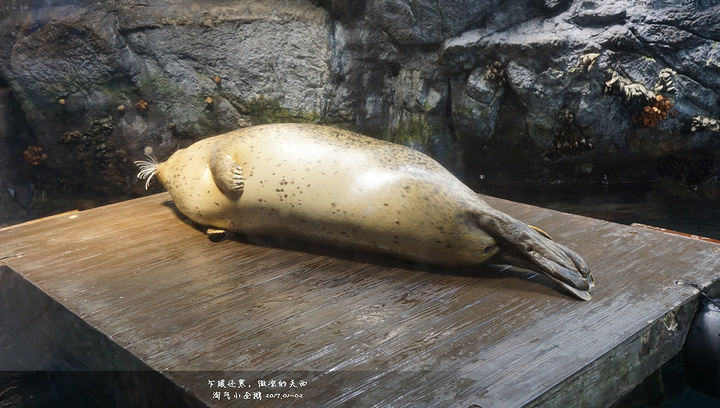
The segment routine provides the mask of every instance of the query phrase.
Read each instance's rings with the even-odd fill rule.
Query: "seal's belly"
[[[395,157],[381,150],[386,144],[376,145],[371,141],[361,146],[343,141],[318,140],[313,136],[277,137],[269,143],[270,135],[255,132],[251,135],[223,136],[199,142],[187,149],[182,168],[174,171],[190,178],[188,185],[203,186],[203,191],[181,192],[166,184],[179,209],[197,223],[249,235],[267,235],[304,240],[363,251],[377,252],[427,263],[447,265],[464,265],[480,263],[494,253],[494,240],[478,227],[473,217],[477,208],[486,205],[473,192],[433,161],[430,166]],[[240,198],[229,198],[216,189],[209,167],[207,154],[214,149],[228,151],[243,168],[245,188]],[[415,154],[402,148],[401,154]],[[426,156],[418,154],[419,160],[425,160]]]

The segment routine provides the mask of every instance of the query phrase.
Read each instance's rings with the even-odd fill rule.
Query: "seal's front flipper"
[[[214,180],[219,189],[229,196],[235,198],[239,197],[242,193],[244,189],[244,179],[242,167],[236,162],[230,154],[221,152],[213,155],[209,165]]]
[[[207,228],[206,233],[211,241],[214,242],[219,242],[231,237],[233,233],[230,233],[224,230],[220,229],[211,228]]]

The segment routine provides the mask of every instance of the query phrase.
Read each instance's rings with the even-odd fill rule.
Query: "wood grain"
[[[621,225],[487,197],[489,204],[551,234],[556,239],[583,255],[598,283],[591,302],[580,302],[557,291],[554,284],[539,274],[504,266],[484,266],[459,270],[424,267],[394,260],[300,243],[237,239],[213,243],[175,211],[166,193],[0,229],[0,257],[8,272],[17,274],[89,327],[131,357],[113,357],[117,370],[145,367],[160,372],[188,396],[210,406],[233,406],[241,400],[215,399],[209,381],[241,377],[257,386],[257,379],[290,378],[307,381],[303,403],[330,406],[468,406],[476,404],[486,407],[547,406],[573,402],[572,406],[600,406],[612,403],[680,349],[697,298],[692,288],[673,284],[680,279],[708,284],[716,282],[720,273],[720,245],[643,228]],[[58,357],[71,366],[107,349],[71,343]],[[299,400],[242,400],[243,405],[291,406]],[[40,359],[27,369],[48,369],[46,359]],[[59,330],[56,323],[52,329],[36,327],[50,338]],[[1,279],[0,293],[8,290],[9,277]],[[610,379],[620,370],[623,380]]]

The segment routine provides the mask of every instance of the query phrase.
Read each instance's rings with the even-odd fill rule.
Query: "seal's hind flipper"
[[[209,164],[212,175],[215,182],[219,189],[229,196],[234,197],[241,195],[244,189],[244,179],[242,167],[236,162],[230,154],[224,153],[215,153]]]
[[[530,226],[506,214],[491,208],[485,208],[479,214],[479,226],[507,249],[500,255],[511,264],[539,272],[558,283],[571,293],[581,299],[586,300],[591,299],[590,292],[595,286],[595,281],[585,261],[573,251],[551,240],[548,234],[538,228]]]

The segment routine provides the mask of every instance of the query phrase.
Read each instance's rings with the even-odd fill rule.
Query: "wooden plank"
[[[5,265],[0,265],[0,346],[0,373],[44,370],[51,371],[39,379],[56,388],[53,395],[62,394],[66,404],[69,394],[76,398],[78,393],[85,396],[79,399],[85,403],[92,402],[94,406],[116,406],[153,407],[164,406],[201,407],[207,405],[186,393],[160,373],[150,368],[141,361],[92,327],[31,283]],[[46,393],[42,396],[30,395],[28,401],[39,399],[41,405],[57,405]],[[39,385],[33,384],[36,390]]]
[[[694,234],[690,234],[659,227],[652,226],[639,223],[633,223],[631,226],[651,229],[659,231],[666,233],[677,235],[685,237],[689,239],[694,239],[703,241],[707,242],[711,242],[716,244],[720,244],[720,240],[704,237]]]
[[[419,403],[437,406],[558,406],[602,406],[621,396],[680,349],[696,299],[691,287],[673,285],[678,279],[708,283],[719,280],[720,247],[713,243],[687,239],[647,229],[615,224],[487,197],[489,204],[544,230],[585,256],[599,284],[591,302],[579,302],[560,293],[546,277],[514,268],[487,266],[457,270],[445,270],[307,244],[233,240],[213,243],[175,212],[167,194],[161,194],[0,230],[0,259],[8,266],[132,356],[210,406],[227,406],[242,400],[244,406],[263,404],[266,400],[244,400],[247,391],[259,391],[257,380],[269,379],[305,381],[303,402],[334,406],[413,406]],[[253,383],[252,389],[228,389],[230,401],[208,382],[233,378]],[[297,399],[272,400],[272,406],[293,405]],[[287,387],[265,387],[265,392],[298,390]],[[625,373],[621,380],[607,381],[619,370]]]

